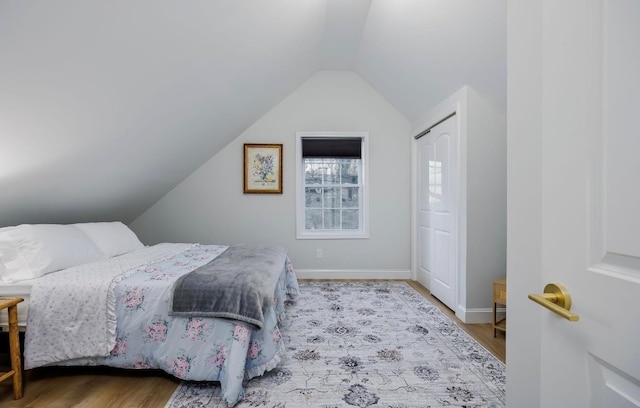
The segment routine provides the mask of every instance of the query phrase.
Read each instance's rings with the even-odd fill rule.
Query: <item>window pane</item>
[[[325,171],[324,184],[340,184],[340,160],[334,159],[325,159],[324,162],[325,167]]]
[[[341,195],[340,195],[342,188],[323,188],[324,195],[323,200],[325,208],[340,208]]]
[[[341,161],[341,166],[342,184],[358,184],[359,176],[358,174],[361,163],[361,160],[357,159],[345,159]]]
[[[305,188],[305,207],[310,208],[322,208],[322,188]]]
[[[358,216],[359,211],[357,210],[342,210],[342,229],[359,229],[359,214]]]
[[[324,229],[340,229],[340,209],[324,209]]]
[[[319,229],[323,229],[322,220],[322,210],[313,210],[307,209],[305,213],[305,229],[310,230]]]
[[[346,187],[341,189],[342,191],[342,208],[359,208],[359,187]]]
[[[305,179],[305,184],[322,184],[322,173],[321,168],[323,167],[321,159],[305,159],[304,163],[305,173],[304,175]]]

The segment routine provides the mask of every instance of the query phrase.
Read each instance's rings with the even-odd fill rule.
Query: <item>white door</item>
[[[454,116],[437,125],[429,133],[417,140],[418,184],[419,193],[418,204],[418,274],[428,277],[430,292],[450,308],[456,311],[457,253],[456,215],[457,161],[457,143],[456,120]]]
[[[508,175],[508,278],[509,322],[507,340],[507,406],[512,407],[640,407],[640,0],[591,0],[565,1],[549,0],[540,2],[512,1],[509,6]],[[578,321],[570,322],[527,299],[527,293],[542,293],[544,285],[551,282],[565,285],[572,299],[571,311],[580,317]]]

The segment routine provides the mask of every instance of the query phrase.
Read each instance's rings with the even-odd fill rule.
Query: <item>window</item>
[[[304,239],[368,238],[368,205],[366,161],[367,157],[367,133],[363,132],[337,133],[297,132],[297,238]]]

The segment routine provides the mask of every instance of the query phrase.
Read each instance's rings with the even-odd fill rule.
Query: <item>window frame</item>
[[[369,239],[369,201],[370,191],[368,175],[368,161],[369,156],[368,145],[369,132],[296,132],[296,239]],[[304,173],[304,160],[302,156],[302,139],[311,137],[316,138],[362,138],[361,158],[362,164],[362,173],[360,179],[360,191],[359,224],[360,228],[355,230],[305,230],[305,223],[306,216],[305,207],[305,189],[303,171]]]

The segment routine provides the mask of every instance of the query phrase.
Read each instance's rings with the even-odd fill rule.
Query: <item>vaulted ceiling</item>
[[[470,85],[498,109],[506,110],[506,0],[197,0],[185,1],[155,0],[120,0],[98,1],[70,0],[8,0],[0,2],[0,226],[22,223],[134,219],[318,70],[352,70],[365,79],[411,122],[464,85]]]

